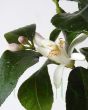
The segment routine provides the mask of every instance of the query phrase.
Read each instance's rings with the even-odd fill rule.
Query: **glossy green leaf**
[[[44,66],[39,70],[27,80],[23,83],[18,92],[18,97],[21,103],[26,109],[27,110],[51,110],[52,105],[53,101],[53,95],[50,79],[48,73],[47,67],[45,66]]]
[[[82,9],[82,10],[71,14],[69,13],[64,13],[58,14],[53,17],[51,21],[54,26],[62,30],[69,32],[70,31],[79,32],[83,32],[88,31],[88,4],[87,6]]]
[[[86,69],[82,67],[76,67],[78,68],[73,69],[70,74],[69,76],[67,89],[66,96],[66,110],[88,110],[88,69]]]
[[[66,34],[66,39],[69,46],[74,39],[75,38],[76,38],[79,33],[77,32],[65,32]]]
[[[14,53],[9,51],[5,51],[0,60],[0,106],[10,94],[15,87],[19,77],[20,77],[27,68],[33,65],[38,62],[39,53],[33,52],[35,51],[28,50],[24,51],[14,52]]]
[[[50,40],[55,41],[59,34],[60,34],[61,30],[55,29],[51,32],[50,36]]]
[[[85,48],[81,48],[80,51],[81,53],[85,55],[87,62],[88,60],[88,47],[83,47]]]
[[[31,42],[33,42],[33,38],[35,34],[36,26],[35,24],[31,24],[33,25],[28,25],[26,26],[15,30],[7,33],[5,34],[4,35],[6,39],[9,43],[19,43],[18,40],[19,35],[20,36],[24,36],[28,38]]]

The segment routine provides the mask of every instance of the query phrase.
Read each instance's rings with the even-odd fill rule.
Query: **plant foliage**
[[[15,43],[16,45],[21,44],[19,45],[26,47],[21,50],[13,52],[8,50],[4,52],[0,59],[0,105],[3,104],[6,99],[11,93],[15,87],[19,78],[25,71],[28,68],[39,62],[39,58],[43,55],[41,52],[37,51],[35,47],[34,40],[36,33],[36,26],[35,24],[31,24],[21,28],[16,29],[16,30],[5,33],[4,35],[9,45]],[[69,49],[86,39],[86,37],[84,38],[80,37],[82,38],[75,39],[79,34],[84,33],[87,37],[88,33],[88,0],[68,0],[70,1],[74,1],[78,3],[78,6],[79,10],[73,13],[67,13],[61,8],[59,4],[59,0],[52,0],[55,4],[57,14],[52,17],[51,22],[55,27],[55,29],[50,33],[50,37],[49,38],[52,42],[56,40],[61,32],[64,32],[63,36],[64,36],[66,41],[65,46],[67,43],[66,51],[68,55],[68,53]],[[51,63],[58,64],[53,61],[53,62],[44,63],[44,65],[36,72],[24,82],[23,83],[20,87],[18,91],[18,98],[21,104],[28,110],[51,110],[53,101],[53,93],[51,81],[48,71],[47,65]],[[66,94],[66,110],[88,110],[88,69],[81,67],[75,67],[74,62],[75,62],[74,60],[70,66],[66,65],[66,68],[71,66],[72,71],[70,73],[68,80],[68,84]],[[27,38],[29,42],[30,43],[27,42],[28,45],[33,47],[34,48],[29,48],[22,44],[18,41],[19,36],[23,36]],[[84,55],[86,59],[85,59],[88,63],[88,46],[85,47],[80,49],[80,52]],[[50,54],[52,58],[53,52],[57,52],[56,50],[55,50],[57,46],[56,46],[53,51],[52,50]],[[42,44],[42,49],[45,48],[43,47],[48,48],[49,44],[45,46],[46,42],[43,46]],[[52,47],[51,44],[49,49],[53,48]],[[47,60],[51,62],[51,59]],[[65,60],[63,59],[59,59],[63,61]],[[39,42],[40,46],[41,42]],[[75,48],[72,50],[76,50]],[[59,75],[57,75],[56,80],[58,76]],[[62,40],[61,43],[63,44]],[[57,53],[54,54],[57,55]],[[60,109],[59,106],[58,109]],[[53,45],[55,44],[54,42]],[[78,51],[73,51],[76,52]],[[63,58],[65,57],[60,57]]]

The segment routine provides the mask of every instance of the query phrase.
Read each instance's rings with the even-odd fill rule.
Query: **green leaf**
[[[79,0],[78,5],[80,10],[83,8],[88,5],[88,0]]]
[[[55,29],[51,32],[50,36],[50,40],[55,41],[59,34],[60,34],[61,30]]]
[[[88,47],[83,47],[85,48],[81,48],[80,51],[81,53],[85,55],[87,62],[88,60]]]
[[[60,13],[54,16],[51,21],[54,26],[58,28],[59,28],[59,30],[67,31],[70,32],[68,31],[82,32],[88,31],[88,0],[74,0],[76,1],[80,4],[79,8],[80,6],[80,10],[73,13],[72,14],[68,13]]]
[[[83,33],[82,33],[76,37],[71,43],[68,49],[68,53],[70,56],[76,46],[84,41],[88,38],[88,35],[87,35]]]
[[[78,53],[77,49],[75,48],[74,47],[73,53]]]
[[[70,74],[69,76],[67,89],[66,96],[66,107],[67,109],[65,110],[88,110],[88,69],[86,69],[82,67],[78,67],[74,69],[73,69]]]
[[[27,37],[33,44],[33,38],[35,34],[36,26],[35,24],[31,24],[33,25],[28,25],[26,26],[15,30],[7,33],[4,35],[6,39],[9,43],[20,43],[18,42],[18,38],[19,36],[23,36]]]
[[[77,32],[65,32],[66,36],[66,39],[69,46],[74,39],[75,38],[76,38],[79,33]]]
[[[34,51],[29,50],[25,50],[25,51],[14,52],[14,53],[9,51],[5,51],[0,60],[0,106],[10,94],[15,87],[19,77],[20,77],[27,68],[33,65],[38,62],[39,53],[34,52]]]
[[[23,83],[18,92],[18,97],[21,103],[26,109],[27,110],[51,110],[52,105],[53,101],[53,95],[50,79],[48,73],[47,66],[44,66],[39,70],[27,80]]]
[[[64,13],[58,14],[53,17],[51,21],[54,26],[61,30],[67,31],[67,32],[71,31],[76,32],[81,32],[88,31],[88,22],[86,16],[84,20],[84,16],[82,16],[82,13],[85,12],[83,13],[88,12],[87,8],[86,10],[83,11],[83,12],[76,13],[78,12],[70,14],[68,13]]]

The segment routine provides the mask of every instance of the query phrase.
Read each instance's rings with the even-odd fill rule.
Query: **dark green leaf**
[[[66,39],[69,46],[74,39],[75,38],[76,38],[79,33],[77,32],[65,32],[66,36]]]
[[[79,12],[81,17],[88,23],[88,5],[86,6]],[[87,25],[88,25],[88,24],[87,23]]]
[[[50,40],[55,41],[59,34],[60,34],[61,30],[55,29],[51,32],[50,36]]]
[[[87,62],[88,60],[88,47],[84,47],[86,48],[82,48],[80,49],[81,53],[83,53],[85,55]]]
[[[31,42],[33,42],[33,38],[35,34],[36,26],[35,24],[31,24],[33,25],[29,25],[15,30],[7,33],[4,35],[6,39],[9,43],[19,43],[18,40],[19,35],[20,36],[24,36],[28,38]]]
[[[62,30],[67,31],[68,31],[83,32],[88,31],[88,4],[87,6],[82,9],[82,10],[71,14],[69,13],[64,13],[58,14],[53,17],[51,21],[53,25]]]
[[[51,110],[52,105],[53,101],[53,95],[50,79],[48,73],[47,67],[45,66],[44,66],[39,70],[27,80],[23,83],[18,92],[18,97],[21,103],[26,109],[27,110]]]
[[[71,14],[69,13],[60,13],[54,16],[51,21],[53,25],[61,30],[67,31],[71,31],[80,32],[88,31],[88,0],[70,0],[73,1],[77,1],[79,5],[80,10],[77,12]]]
[[[79,3],[80,1],[80,3],[84,3],[85,2],[86,4],[88,0],[69,0],[71,1],[75,1]]]
[[[74,69],[73,69],[70,74],[69,76],[67,89],[66,96],[66,107],[67,109],[65,110],[88,110],[88,69],[86,69],[82,67],[78,67]]]
[[[75,48],[74,47],[73,53],[78,53],[77,49]]]
[[[26,51],[22,51],[16,52],[12,53],[14,52],[7,51],[3,54],[0,60],[0,106],[10,94],[15,87],[19,77],[21,76],[19,75],[22,75],[25,70],[29,67],[38,62],[39,53],[33,52],[35,51],[27,50]]]
[[[72,14],[66,13],[58,14],[53,17],[51,21],[54,26],[61,30],[68,31],[72,31],[79,32],[88,31],[88,21],[87,17],[83,16],[85,15],[82,16],[82,14],[88,12],[88,11],[86,8],[84,11],[77,13],[77,12]]]

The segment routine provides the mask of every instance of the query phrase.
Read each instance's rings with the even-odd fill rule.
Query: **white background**
[[[7,45],[7,44],[4,38],[4,33],[8,32],[9,31],[13,30],[20,27],[34,23],[36,23],[37,27],[37,32],[41,33],[44,37],[48,38],[50,33],[54,27],[52,25],[50,22],[50,21],[52,17],[55,13],[55,6],[52,1],[53,0],[0,0],[0,55],[2,54],[5,49],[6,51]],[[20,104],[18,100],[17,101],[16,93],[19,86],[23,81],[23,80],[27,79],[28,76],[30,76],[29,73],[31,74],[39,68],[38,64],[36,67],[36,65],[31,68],[27,70],[19,81],[17,86],[10,96],[7,99],[0,109],[1,110],[25,110]],[[64,2],[60,4],[62,5],[61,6],[66,9],[67,12],[72,12],[76,10],[77,10],[77,4],[75,3],[72,4],[72,2],[70,3],[71,2],[66,3]],[[55,103],[52,110],[58,110],[57,108],[58,106],[59,110],[65,110],[64,105],[62,104],[64,104],[61,98],[59,98]],[[53,73],[54,69],[53,71],[52,69],[52,75]],[[41,64],[43,62],[42,60]]]

